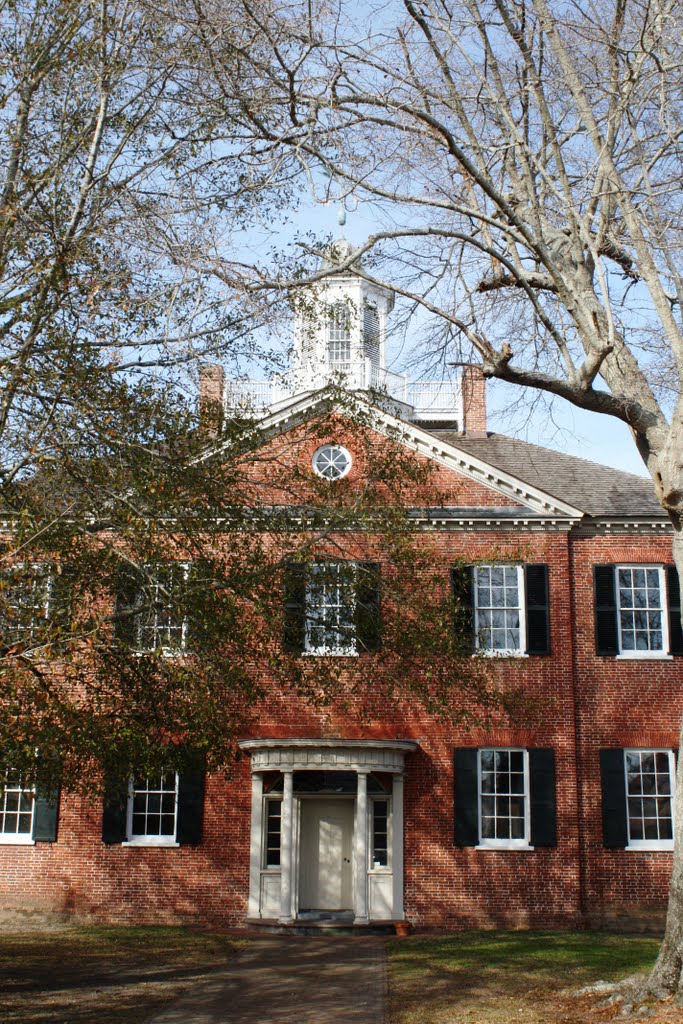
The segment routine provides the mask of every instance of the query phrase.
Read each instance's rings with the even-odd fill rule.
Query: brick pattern
[[[363,720],[352,702],[346,712],[311,707],[275,691],[258,711],[258,736],[321,736],[418,739],[420,750],[407,758],[405,782],[405,903],[407,917],[421,927],[560,927],[585,922],[610,924],[632,913],[641,925],[657,919],[666,900],[670,854],[605,850],[601,840],[599,750],[602,746],[676,746],[683,694],[682,659],[638,661],[596,657],[594,640],[592,565],[609,562],[671,562],[669,538],[649,533],[592,536],[510,529],[484,533],[464,530],[430,533],[444,566],[443,585],[448,586],[448,567],[455,559],[506,558],[548,563],[551,610],[551,656],[490,661],[490,676],[503,688],[519,687],[525,698],[514,719],[500,713],[455,729],[410,706],[380,707]],[[250,831],[250,771],[245,757],[229,772],[207,780],[203,842],[196,848],[152,849],[106,846],[101,842],[101,806],[95,801],[72,797],[62,799],[57,843],[22,847],[0,846],[0,899],[6,904],[71,911],[105,921],[176,922],[197,920],[228,926],[242,925],[246,914]],[[484,745],[548,747],[555,749],[558,841],[556,848],[518,851],[459,849],[453,843],[453,748]],[[455,504],[503,505],[500,495],[455,474],[437,470],[436,487],[444,487]],[[302,429],[295,446],[304,467],[321,439]],[[263,462],[261,485],[273,480],[272,463]],[[354,663],[370,675],[371,655]],[[362,474],[365,454],[360,452],[353,471]],[[417,504],[429,496],[418,488],[412,499]]]

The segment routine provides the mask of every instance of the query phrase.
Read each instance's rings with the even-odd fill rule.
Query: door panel
[[[301,910],[343,910],[352,909],[352,848],[354,817],[354,800],[305,799],[301,801],[300,864],[300,895],[299,902]]]

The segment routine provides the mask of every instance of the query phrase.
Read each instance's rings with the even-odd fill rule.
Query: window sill
[[[641,661],[646,660],[669,661],[673,661],[673,655],[663,652],[646,651],[641,653],[635,652],[627,652],[616,655],[616,660],[626,660]]]
[[[22,846],[35,845],[35,841],[31,835],[13,834],[0,834],[0,846],[3,845]]]
[[[131,649],[134,657],[139,658],[145,658],[153,655],[160,656],[171,659],[181,658],[189,653],[189,648],[184,647],[180,648],[174,648],[156,647],[158,648],[138,649]]]
[[[525,659],[529,657],[528,653],[524,651],[514,650],[492,650],[484,648],[477,648],[475,652],[483,657],[505,659]]]
[[[302,657],[341,657],[354,658],[358,657],[358,651],[346,649],[342,650],[324,649],[316,649],[314,650],[306,650],[302,652]]]
[[[474,849],[482,851],[520,851],[525,852],[534,851],[535,847],[526,843],[520,843],[514,842],[508,843],[502,842],[498,844],[488,843],[477,844]]]
[[[673,840],[665,841],[643,841],[629,844],[624,849],[629,852],[672,852],[674,847]]]
[[[177,848],[181,845],[175,839],[168,841],[157,839],[133,839],[124,841],[120,844],[125,847],[154,848]]]

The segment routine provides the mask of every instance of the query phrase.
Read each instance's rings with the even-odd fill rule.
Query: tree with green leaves
[[[321,198],[331,178],[384,223],[352,257],[373,253],[363,273],[371,281],[386,283],[425,314],[424,352],[430,359],[478,363],[486,376],[520,386],[529,394],[557,396],[579,408],[617,418],[628,426],[672,527],[674,559],[683,580],[683,352],[681,244],[681,8],[674,0],[615,0],[567,4],[545,0],[399,0],[382,5],[330,4],[244,8],[244,18],[259,45],[240,56],[261,88],[245,95],[240,120],[261,142],[262,165],[300,175],[303,185]],[[667,934],[651,984],[659,991],[679,988],[683,962],[683,767],[679,767],[675,860]],[[214,28],[208,61],[220,83],[225,83],[225,21],[216,7],[206,6],[202,15]],[[277,281],[278,288],[298,283],[292,278]]]

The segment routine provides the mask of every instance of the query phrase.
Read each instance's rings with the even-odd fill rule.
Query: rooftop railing
[[[457,422],[461,419],[460,389],[456,381],[409,381],[407,375],[378,367],[367,359],[359,362],[339,362],[330,364],[327,370],[330,379],[343,384],[354,390],[378,390],[409,407],[405,416],[415,420],[438,420]],[[274,406],[298,394],[322,386],[325,374],[321,373],[318,383],[297,381],[294,377],[265,381],[253,380],[231,381],[226,384],[225,404],[228,415],[264,415]]]

